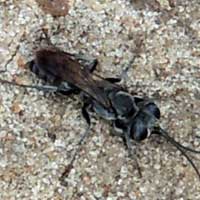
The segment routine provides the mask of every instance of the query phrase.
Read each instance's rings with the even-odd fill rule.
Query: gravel
[[[68,15],[55,18],[44,12],[34,0],[8,1],[0,0],[0,70],[6,69],[5,73],[0,74],[1,78],[29,84],[34,83],[41,83],[23,64],[32,59],[36,50],[50,45],[43,38],[42,29],[46,32],[53,46],[72,53],[81,53],[98,59],[97,73],[104,77],[119,76],[124,68],[135,58],[125,78],[124,83],[130,92],[151,97],[160,107],[162,114],[161,124],[176,140],[185,145],[200,150],[200,140],[195,137],[200,135],[200,12],[200,5],[199,0],[173,1],[143,1],[111,0],[99,1],[95,0],[75,1],[71,6]],[[133,159],[128,158],[128,154],[121,138],[113,137],[111,126],[106,122],[94,115],[91,134],[82,147],[71,171],[66,179],[66,185],[62,185],[59,178],[69,163],[81,135],[86,128],[86,124],[81,114],[81,103],[78,97],[74,96],[69,97],[1,84],[0,91],[0,199],[7,200],[19,199],[24,200],[70,199],[74,200],[99,199],[116,200],[125,199],[138,200],[153,199],[166,200],[173,199],[180,200],[187,199],[200,200],[199,180],[193,169],[177,150],[165,141],[155,136],[136,145],[138,161],[142,171],[142,177],[139,176]],[[199,154],[192,157],[199,169],[200,167]]]

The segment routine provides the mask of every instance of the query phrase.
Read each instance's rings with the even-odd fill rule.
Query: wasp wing
[[[112,89],[116,89],[120,87],[107,81],[96,75],[91,73],[87,68],[83,66],[75,59],[74,60],[73,54],[71,54],[61,51],[44,49],[37,52],[36,53],[36,57],[35,62],[42,70],[51,75],[60,83],[64,81],[80,89],[93,98],[105,107],[109,108],[110,106],[110,102],[105,91],[105,89],[109,88]]]

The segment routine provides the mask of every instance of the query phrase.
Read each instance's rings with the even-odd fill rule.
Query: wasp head
[[[160,111],[156,104],[152,102],[149,102],[143,105],[142,106],[138,105],[139,108],[137,113],[132,118],[130,121],[129,126],[129,134],[131,138],[137,141],[139,141],[143,140],[151,135],[152,131],[153,131],[156,124],[160,117]]]

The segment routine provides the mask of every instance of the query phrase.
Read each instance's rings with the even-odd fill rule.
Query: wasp
[[[46,81],[50,85],[43,85],[39,86],[33,85],[23,85],[4,80],[0,80],[3,83],[7,83],[24,87],[33,88],[45,91],[59,92],[65,95],[74,94],[78,94],[83,102],[82,113],[89,127],[90,127],[90,113],[94,112],[102,118],[110,121],[115,130],[115,134],[123,138],[127,146],[129,153],[131,152],[131,141],[134,140],[138,142],[150,137],[152,134],[156,134],[164,138],[179,150],[187,159],[194,169],[200,179],[200,173],[191,158],[188,156],[187,151],[195,153],[200,153],[200,152],[191,148],[182,145],[176,141],[158,124],[161,116],[160,110],[156,104],[150,99],[132,95],[128,91],[118,84],[121,78],[103,78],[93,71],[98,63],[96,59],[90,60],[85,59],[80,55],[71,54],[57,49],[41,49],[36,52],[35,58],[28,63],[30,70],[40,78]],[[75,154],[70,165],[63,174],[62,178],[68,173],[77,154]],[[88,133],[87,131],[80,140],[79,144],[81,144]]]

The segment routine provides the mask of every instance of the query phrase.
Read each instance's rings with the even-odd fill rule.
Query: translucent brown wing
[[[96,75],[91,73],[87,68],[83,66],[76,60],[74,58],[72,54],[67,53],[57,50],[51,50],[45,49],[37,52],[36,53],[36,57],[35,62],[38,67],[47,73],[55,77],[59,82],[65,81],[70,84],[80,89],[92,97],[101,104],[105,107],[110,107],[110,102],[106,94],[105,90],[106,88],[115,89],[119,88],[120,87],[107,81]]]

